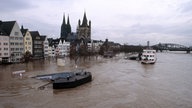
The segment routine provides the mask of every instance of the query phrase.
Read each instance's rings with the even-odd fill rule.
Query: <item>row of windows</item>
[[[33,52],[35,53],[42,53],[44,52],[40,50],[36,50],[36,51]]]
[[[31,38],[26,37],[26,40],[31,40]]]
[[[8,51],[9,48],[3,48],[4,52],[5,51]],[[2,48],[0,48],[0,52],[2,49]]]
[[[34,41],[34,44],[42,44],[42,41]]]
[[[15,42],[17,43],[11,42],[10,45],[23,45],[23,43]]]
[[[154,57],[154,55],[142,55],[145,57]]]
[[[48,45],[49,43],[48,42],[44,42],[44,45]]]
[[[25,42],[25,45],[29,44],[27,45],[32,45],[32,43],[30,42]]]
[[[144,51],[144,53],[156,53],[153,51]]]
[[[11,51],[23,51],[23,48],[11,48]]]
[[[59,48],[59,50],[69,50],[71,48],[68,47],[64,47],[66,48]]]
[[[15,62],[19,62],[20,60],[20,58],[15,58],[17,59],[11,59],[11,61]]]
[[[3,53],[4,56],[8,56],[8,53]],[[2,56],[2,53],[0,53],[0,56]]]
[[[43,48],[43,46],[39,45],[41,46],[36,45],[36,46],[33,47],[36,48]]]
[[[23,40],[23,37],[10,37],[10,40]]]
[[[31,50],[31,47],[25,47],[25,49]]]
[[[22,54],[18,53],[14,53],[14,56],[20,56]]]
[[[8,43],[3,43],[3,45],[8,45]],[[1,46],[1,41],[0,44]]]

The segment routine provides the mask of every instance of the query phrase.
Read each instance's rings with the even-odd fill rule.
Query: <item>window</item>
[[[16,32],[14,33],[16,37],[17,36],[19,35],[19,32]]]
[[[7,54],[9,53],[4,53],[5,56],[9,55]]]
[[[7,49],[9,48],[4,48],[5,51],[9,50]]]
[[[8,43],[4,43],[4,45],[8,45]]]
[[[10,40],[14,40],[14,37],[10,37]]]

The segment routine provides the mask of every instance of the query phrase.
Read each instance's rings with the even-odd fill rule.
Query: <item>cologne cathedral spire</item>
[[[71,27],[69,19],[69,17],[68,15],[67,23],[66,25],[65,18],[65,13],[63,16],[63,21],[61,27],[61,33],[60,37],[62,40],[66,40],[68,35],[71,33]]]

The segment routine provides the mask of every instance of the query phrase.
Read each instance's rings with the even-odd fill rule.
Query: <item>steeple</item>
[[[87,21],[86,12],[84,12],[83,21],[82,22],[82,26],[85,27],[87,26]]]
[[[61,27],[61,31],[60,38],[65,39],[67,33],[66,32],[66,25],[65,18],[65,14],[63,14],[63,21]]]
[[[70,35],[71,31],[71,27],[69,19],[69,15],[68,14],[67,23],[65,21],[65,13],[63,16],[63,21],[61,27],[61,32],[60,39],[61,37],[62,41],[68,39],[66,38]]]
[[[21,29],[22,31],[24,28],[22,24]]]
[[[91,41],[91,21],[88,22],[86,15],[86,12],[84,12],[83,20],[82,21],[82,25],[80,20],[78,21],[77,34],[77,38],[81,40],[82,38],[85,45],[87,43],[90,41]]]
[[[65,12],[63,15],[63,20],[62,25],[66,25],[65,18]]]
[[[69,16],[68,14],[67,25],[70,25]]]
[[[71,32],[71,27],[69,19],[69,15],[68,14],[67,25],[67,34],[70,34]]]

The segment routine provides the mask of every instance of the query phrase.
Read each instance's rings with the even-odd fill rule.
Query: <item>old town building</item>
[[[9,36],[10,54],[10,62],[21,62],[21,58],[23,57],[24,50],[23,46],[24,48],[23,43],[23,36],[20,30],[20,28],[17,22],[15,21],[6,21],[2,22],[2,20],[0,26],[2,32],[6,33],[7,36]]]
[[[33,47],[33,59],[40,59],[44,58],[44,51],[43,40],[40,35],[38,31],[30,31],[31,37],[32,35]]]
[[[31,54],[33,54],[33,50],[32,37],[28,29],[24,29],[23,25],[21,28],[21,31],[24,38],[24,50],[25,54],[27,51]]]

